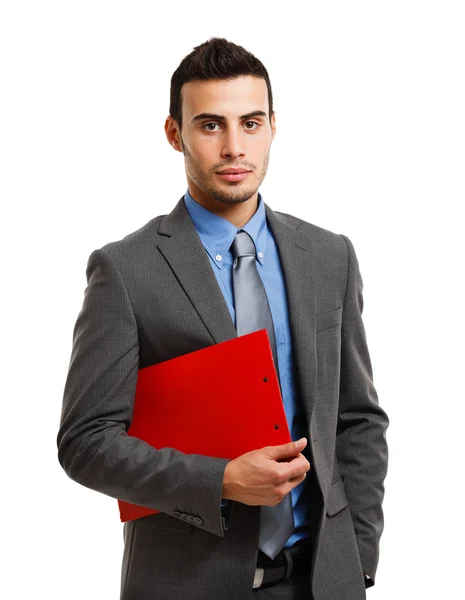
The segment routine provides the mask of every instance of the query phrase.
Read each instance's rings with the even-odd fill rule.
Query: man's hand
[[[297,442],[292,442],[277,446],[269,446],[246,453],[229,462],[226,467],[224,475],[222,498],[231,499],[252,506],[258,505],[275,506],[295,487],[301,483],[306,477],[306,473],[310,468],[309,462],[301,453],[307,443],[307,439],[303,438]]]

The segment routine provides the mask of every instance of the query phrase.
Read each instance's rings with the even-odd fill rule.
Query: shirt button
[[[258,256],[259,258],[263,258],[263,253],[262,252],[258,252]]]
[[[221,261],[222,260],[222,256],[218,254],[219,255],[215,255],[217,256],[215,257],[217,261]]]

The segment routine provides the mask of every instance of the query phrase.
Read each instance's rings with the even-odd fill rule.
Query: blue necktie
[[[236,329],[238,336],[243,335],[266,328],[269,336],[275,367],[279,377],[276,343],[272,316],[264,286],[256,266],[256,250],[254,242],[247,232],[240,230],[236,235],[231,247],[234,260],[232,272],[236,323]],[[261,506],[259,548],[273,560],[294,532],[294,522],[291,495],[289,492],[277,506]]]

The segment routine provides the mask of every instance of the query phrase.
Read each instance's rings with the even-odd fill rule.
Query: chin
[[[242,196],[245,194],[250,194],[250,197],[257,192],[258,186],[257,188],[248,182],[242,181],[236,182],[222,182],[220,186],[216,183],[211,187],[219,192],[218,193],[228,194]]]
[[[255,193],[255,191],[248,189],[238,190],[230,194],[226,189],[225,191],[219,190],[214,196],[215,199],[221,202],[232,204],[237,204],[245,202],[249,200]]]

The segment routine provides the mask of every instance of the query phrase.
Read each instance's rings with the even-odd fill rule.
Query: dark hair
[[[170,114],[178,123],[180,130],[182,129],[182,112],[181,91],[182,85],[191,81],[216,79],[223,80],[232,79],[242,76],[251,75],[265,80],[268,88],[269,114],[270,122],[273,111],[273,103],[271,85],[267,71],[262,62],[241,46],[235,44],[223,38],[214,37],[196,47],[193,51],[185,57],[172,75],[170,91]]]

